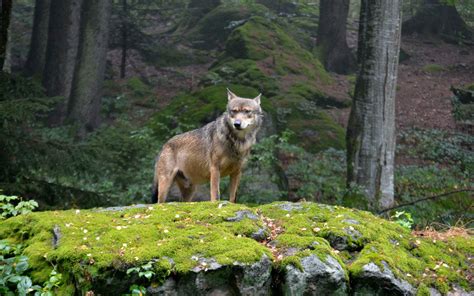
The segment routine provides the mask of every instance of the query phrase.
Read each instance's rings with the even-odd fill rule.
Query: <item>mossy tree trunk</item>
[[[421,34],[442,35],[452,40],[461,38],[464,39],[471,39],[474,35],[459,14],[455,6],[444,1],[436,0],[424,0],[420,9],[415,16],[404,22],[403,27],[403,34],[408,34],[417,33]]]
[[[0,70],[2,70],[5,62],[7,51],[8,36],[9,30],[11,13],[12,9],[12,0],[2,0],[1,2],[0,35]]]
[[[346,33],[347,19],[349,10],[350,0],[340,0],[336,1],[330,0],[320,0],[320,18],[317,35],[318,36],[317,45],[321,60],[327,70],[341,74],[346,74],[354,70],[355,63],[355,59],[347,44],[346,37]]]
[[[355,183],[363,188],[367,197],[368,207],[375,210],[389,207],[394,201],[394,166],[395,144],[395,98],[398,62],[398,54],[400,46],[401,20],[401,0],[362,0],[361,7],[358,52],[359,69],[352,108],[347,131],[347,175],[348,187]]]
[[[79,32],[82,0],[51,0],[48,35],[48,40],[43,77],[43,85],[48,96],[60,96],[69,97],[70,93],[77,53],[79,38]]]
[[[108,45],[109,26],[112,4],[112,0],[84,0],[82,15],[80,41],[77,63],[75,71],[71,95],[68,104],[68,121],[78,124],[78,137],[84,136],[85,132],[93,130],[99,123],[99,116],[101,101],[101,89],[103,83]]]
[[[49,19],[51,0],[36,0],[35,6],[33,28],[28,56],[25,66],[25,71],[26,75],[40,78],[42,76],[45,64],[47,44],[48,37]]]

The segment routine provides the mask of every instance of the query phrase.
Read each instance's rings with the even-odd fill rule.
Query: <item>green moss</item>
[[[431,294],[429,289],[425,284],[421,284],[418,288],[416,296],[431,296]]]
[[[222,63],[220,63],[212,67],[210,71],[202,82],[204,85],[223,84],[221,83],[234,84],[238,84],[251,87],[257,89],[267,97],[272,97],[278,93],[279,89],[275,79],[264,74],[258,66],[256,62],[252,60],[240,59],[236,60],[232,59]]]
[[[320,79],[325,82],[330,82],[329,76],[321,64],[311,53],[306,50],[295,40],[286,33],[276,22],[272,22],[262,17],[253,17],[243,25],[234,30],[227,40],[225,54],[222,58],[249,59],[258,61],[270,58],[274,69],[277,75],[298,74],[304,75],[309,79]]]
[[[282,270],[289,264],[302,268],[300,259],[314,254],[324,262],[331,255],[353,277],[360,275],[366,263],[374,263],[383,268],[387,264],[396,277],[407,281],[418,288],[418,295],[425,295],[428,287],[434,287],[443,292],[451,290],[454,283],[469,291],[474,288],[468,280],[470,269],[468,258],[474,253],[474,238],[458,237],[444,241],[415,237],[407,230],[397,224],[378,218],[367,212],[348,208],[311,203],[275,203],[252,208],[237,204],[201,202],[197,203],[173,203],[111,211],[95,210],[40,212],[7,219],[0,226],[0,237],[25,245],[24,253],[28,256],[33,269],[32,278],[37,282],[43,282],[54,264],[64,275],[64,284],[60,289],[71,290],[73,282],[79,283],[83,290],[93,287],[95,282],[110,279],[114,273],[124,273],[130,267],[142,265],[152,260],[156,275],[154,279],[159,283],[171,274],[185,274],[200,264],[198,258],[213,259],[224,265],[231,265],[235,262],[252,263],[259,261],[265,255],[274,260],[275,268]],[[239,210],[246,210],[273,219],[282,230],[275,238],[275,247],[284,257],[276,261],[267,247],[250,238],[251,234],[265,226],[260,217],[254,220],[246,218],[238,222],[228,222],[227,218],[234,217]],[[60,239],[56,248],[52,245],[54,227],[59,227]]]
[[[278,220],[285,233],[280,235],[276,239],[280,248],[298,247],[302,251],[283,261],[282,264],[292,264],[312,251],[307,246],[313,241],[322,242],[319,255],[328,253],[344,264],[352,276],[356,276],[362,272],[362,267],[371,262],[384,268],[383,262],[387,263],[396,276],[409,282],[416,286],[422,284],[435,287],[441,291],[450,290],[450,284],[456,283],[468,290],[473,289],[467,281],[466,276],[469,271],[468,256],[474,252],[474,239],[458,237],[453,241],[442,242],[413,237],[409,231],[394,223],[378,218],[367,212],[335,206],[334,207],[310,203],[296,204],[288,204],[294,209],[288,210],[284,204],[274,203],[260,208],[263,214]],[[361,250],[352,256],[345,252],[336,253],[333,249],[323,250],[329,243],[335,243],[334,237],[346,239],[349,249],[352,242]],[[427,272],[429,276],[422,275]]]
[[[318,107],[314,102],[298,97],[286,97],[274,103],[281,108],[288,110],[284,116],[279,117],[278,125],[283,129],[289,129],[295,132],[295,136],[290,139],[292,143],[298,144],[310,152],[318,152],[329,148],[344,149],[345,145],[345,131],[343,127],[338,124],[325,112]]]
[[[446,71],[446,68],[444,66],[436,64],[428,64],[424,66],[423,66],[422,70],[425,72],[430,73],[437,73]]]
[[[127,86],[130,91],[134,92],[135,95],[142,95],[142,96],[150,93],[150,87],[143,82],[139,77],[131,77],[127,82]]]
[[[299,96],[308,100],[314,103],[318,107],[331,109],[332,108],[343,108],[351,106],[349,101],[343,102],[328,96],[318,89],[315,84],[309,83],[302,83],[298,82],[293,84],[288,91],[288,96]]]
[[[472,83],[465,86],[465,87],[467,90],[474,91],[474,83]]]
[[[192,41],[197,48],[210,49],[220,45],[225,41],[232,30],[234,28],[253,15],[265,15],[269,10],[262,5],[256,4],[249,5],[247,4],[242,4],[224,3],[215,8],[198,21],[194,28],[187,33],[188,39]]]
[[[270,256],[269,250],[247,236],[261,228],[261,221],[246,218],[238,222],[227,222],[225,218],[235,216],[235,212],[246,207],[232,204],[220,207],[218,203],[180,203],[143,208],[130,209],[123,211],[103,211],[85,210],[77,212],[73,210],[68,211],[44,212],[21,216],[3,222],[0,228],[0,235],[16,242],[25,242],[25,254],[30,257],[30,261],[33,268],[32,278],[39,282],[44,282],[53,264],[60,264],[64,270],[71,270],[81,275],[86,267],[88,274],[94,277],[100,277],[101,272],[112,267],[124,271],[129,266],[141,264],[155,258],[170,258],[175,262],[174,266],[161,261],[156,267],[163,275],[171,270],[184,273],[198,265],[193,256],[216,259],[220,264],[231,264],[236,261],[244,263],[257,262],[264,253]],[[58,248],[52,246],[53,235],[52,228],[59,227],[61,233]]]

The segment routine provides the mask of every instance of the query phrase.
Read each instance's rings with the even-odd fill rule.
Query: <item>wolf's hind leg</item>
[[[176,170],[170,173],[172,174],[162,175],[158,176],[158,203],[164,203],[166,200],[167,195],[171,186],[173,183],[176,174]]]
[[[159,203],[164,203],[166,199],[167,195],[172,184],[179,169],[176,166],[174,155],[172,149],[168,146],[165,145],[160,155],[156,169],[157,178],[158,186],[158,199],[157,197]]]

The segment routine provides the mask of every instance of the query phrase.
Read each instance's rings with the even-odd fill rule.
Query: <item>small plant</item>
[[[406,155],[415,158],[428,160],[442,164],[450,164],[458,166],[464,171],[469,172],[474,169],[474,157],[470,148],[474,143],[474,137],[466,133],[459,133],[461,132],[451,133],[441,130],[415,129],[400,132],[400,140],[397,149],[397,153]]]
[[[20,214],[24,214],[32,212],[38,205],[37,201],[31,200],[27,201],[23,201],[17,196],[8,196],[0,194],[0,209],[1,211],[0,216],[0,220],[5,219],[9,217],[16,216]],[[16,205],[13,203],[20,201]]]
[[[62,274],[57,272],[55,268],[51,271],[51,272],[48,280],[44,283],[42,288],[35,292],[35,296],[51,296],[55,295],[53,291],[60,286],[62,278]]]
[[[129,275],[133,273],[137,273],[140,279],[141,278],[145,278],[149,281],[155,274],[155,273],[153,269],[153,264],[156,262],[152,260],[141,266],[130,268],[126,271],[127,275]],[[130,290],[131,295],[145,295],[146,293],[146,287],[145,287],[141,285],[135,284],[131,286],[130,287],[129,292]]]
[[[30,292],[39,289],[39,286],[34,286],[30,278],[24,274],[29,266],[28,261],[28,257],[21,255],[22,245],[12,245],[3,239],[0,243],[0,295],[25,295]]]
[[[396,223],[407,229],[411,230],[412,227],[414,222],[410,213],[409,212],[401,211],[396,211],[394,215],[391,216],[391,219],[393,219],[395,223]]]

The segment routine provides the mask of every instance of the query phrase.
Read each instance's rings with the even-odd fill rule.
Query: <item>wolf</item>
[[[165,143],[155,163],[152,197],[152,203],[164,203],[170,188],[175,181],[182,195],[183,200],[187,202],[192,200],[197,185],[210,182],[210,201],[217,201],[220,197],[219,181],[221,177],[230,176],[230,202],[236,203],[236,194],[240,181],[243,166],[248,158],[251,148],[256,142],[257,133],[262,125],[263,121],[263,112],[261,106],[261,94],[252,99],[239,97],[227,88],[228,103],[225,112],[214,121],[201,128],[175,136]]]

